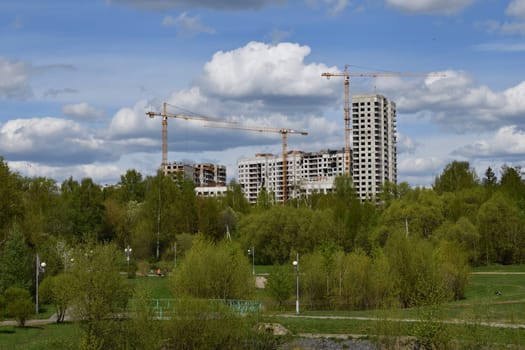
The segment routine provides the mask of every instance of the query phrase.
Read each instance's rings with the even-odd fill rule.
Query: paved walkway
[[[425,322],[419,319],[407,319],[389,318],[367,317],[339,316],[323,316],[305,315],[285,314],[280,315],[270,315],[270,317],[300,318],[319,319],[351,320],[366,321],[381,321],[404,322]],[[525,324],[502,323],[500,322],[475,322],[464,320],[450,319],[452,320],[436,320],[436,322],[447,324],[454,324],[473,325],[500,328],[525,329]]]
[[[53,315],[46,319],[31,319],[26,321],[25,325],[28,326],[36,326],[49,324],[54,323],[56,323],[57,319],[57,315],[53,313]],[[5,321],[0,321],[0,326],[16,326],[18,325],[17,321],[13,320],[3,320]]]

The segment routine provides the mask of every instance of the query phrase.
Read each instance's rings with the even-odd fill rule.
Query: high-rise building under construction
[[[396,104],[385,97],[377,94],[357,94],[352,97],[352,137],[351,170],[354,185],[357,193],[362,200],[375,198],[380,191],[382,185],[386,182],[397,183],[396,112]]]

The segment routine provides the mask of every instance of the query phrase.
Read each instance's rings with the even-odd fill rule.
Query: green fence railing
[[[166,319],[176,315],[177,313],[177,308],[180,304],[186,302],[182,299],[160,298],[156,299],[149,299],[145,302],[148,309],[154,312],[154,317],[158,319]],[[225,299],[208,299],[207,301],[211,304],[226,305],[232,310],[242,315],[244,315],[259,312],[261,309],[261,304],[259,301],[251,300]],[[130,312],[136,311],[138,306],[136,300],[131,300],[129,307]]]

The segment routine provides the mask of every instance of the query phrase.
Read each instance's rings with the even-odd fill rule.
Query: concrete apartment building
[[[165,175],[170,175],[174,178],[177,173],[182,173],[183,177],[193,181],[196,187],[225,187],[227,179],[226,167],[223,165],[209,164],[211,163],[201,164],[195,164],[191,165],[180,162],[172,162],[174,163],[169,163],[162,167],[162,170]],[[203,191],[206,193],[216,193],[216,191]]]
[[[366,95],[354,95],[352,99],[352,117],[353,125],[351,159],[350,169],[356,191],[359,197],[363,200],[375,198],[386,181],[397,183],[396,120],[396,104],[379,94],[368,94]],[[316,152],[289,151],[287,157],[287,176],[288,198],[296,198],[302,195],[309,195],[316,192],[321,193],[330,193],[333,189],[334,178],[344,173],[343,166],[344,150],[329,150]],[[264,188],[269,192],[273,192],[277,202],[282,202],[283,198],[282,173],[282,155],[264,154],[258,154],[254,157],[238,160],[238,182],[243,188],[249,202],[255,203],[260,190]]]
[[[354,95],[352,99],[352,150],[351,171],[353,180],[357,193],[362,200],[374,198],[379,193],[381,185],[387,181],[397,183],[396,112],[396,104],[383,96],[377,94]]]
[[[327,150],[318,152],[289,151],[287,155],[287,176],[288,198],[296,198],[302,195],[309,195],[316,192],[321,193],[328,193],[332,190],[335,177],[343,174],[343,166],[344,150]],[[260,190],[264,189],[275,194],[276,202],[283,202],[282,155],[264,154],[258,154],[254,157],[241,159],[238,162],[238,182],[242,187],[247,198],[250,203],[255,203]]]

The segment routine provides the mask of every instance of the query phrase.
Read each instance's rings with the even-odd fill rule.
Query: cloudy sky
[[[159,111],[164,100],[171,104],[169,111],[235,120],[250,125],[293,128],[310,132],[308,136],[289,135],[289,148],[311,151],[344,146],[343,81],[339,77],[327,80],[319,75],[324,72],[341,72],[348,63],[350,72],[413,72],[441,74],[415,77],[352,77],[351,93],[381,93],[398,105],[398,179],[414,186],[429,185],[451,160],[468,160],[481,177],[489,165],[498,172],[503,164],[525,166],[525,0],[78,0],[0,1],[0,153],[12,169],[28,176],[44,176],[57,179],[90,177],[101,184],[117,182],[125,170],[133,168],[152,176],[161,161],[161,120],[144,115],[149,110]],[[236,176],[236,160],[262,152],[280,153],[280,134],[204,128],[202,122],[169,119],[169,161],[212,162],[227,165],[230,179]]]

